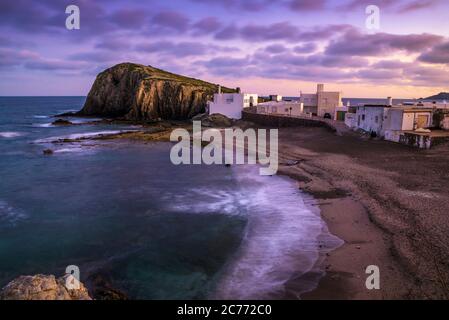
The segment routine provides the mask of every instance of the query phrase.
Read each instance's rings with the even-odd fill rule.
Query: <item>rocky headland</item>
[[[184,120],[189,119],[204,112],[208,102],[218,90],[218,85],[204,81],[175,74],[149,66],[130,63],[123,63],[112,67],[100,73],[97,77],[87,97],[84,107],[75,115],[82,116],[95,116],[117,118],[132,121]],[[223,87],[221,92],[235,92],[235,90]]]

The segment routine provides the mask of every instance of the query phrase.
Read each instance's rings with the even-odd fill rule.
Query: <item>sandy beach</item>
[[[280,128],[280,162],[288,163],[297,159],[298,165],[281,166],[279,172],[297,180],[300,188],[314,196],[318,201],[322,216],[331,232],[346,242],[343,246],[326,255],[323,263],[326,273],[316,290],[302,295],[302,299],[430,299],[447,298],[447,289],[449,270],[448,258],[449,228],[449,188],[447,182],[449,170],[449,150],[445,144],[426,151],[378,140],[370,140],[352,132],[340,137],[325,128]],[[369,264],[380,267],[381,290],[367,290],[365,284],[367,276],[364,271]],[[287,286],[287,298],[294,298],[295,278]]]

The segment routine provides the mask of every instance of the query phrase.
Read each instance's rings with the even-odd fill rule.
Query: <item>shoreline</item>
[[[391,252],[391,240],[388,233],[374,224],[367,209],[353,191],[344,189],[334,185],[328,174],[315,165],[311,159],[321,155],[310,150],[299,147],[297,151],[301,152],[303,157],[297,166],[281,167],[277,174],[288,176],[296,181],[300,189],[315,199],[319,208],[320,215],[326,225],[329,232],[343,241],[342,245],[328,252],[323,252],[317,263],[316,267],[325,273],[319,279],[317,287],[300,295],[299,299],[308,300],[346,300],[350,299],[363,300],[395,299],[405,297],[405,292],[400,292],[401,283],[410,281],[409,277],[404,273],[399,263]],[[381,270],[381,286],[386,285],[380,290],[368,290],[364,284],[368,275],[365,271],[368,265],[377,265]],[[295,279],[286,284],[286,299],[294,298]],[[280,147],[280,159],[287,160],[291,155],[291,146]],[[316,277],[313,271],[310,275],[305,274],[304,277]],[[326,131],[326,129],[316,128],[315,130]],[[330,136],[336,134],[329,132]]]
[[[449,210],[448,188],[443,180],[428,172],[421,162],[431,156],[442,172],[447,172],[449,152],[440,152],[445,146],[428,151],[420,151],[384,141],[367,141],[354,134],[337,135],[324,128],[289,127],[279,129],[279,175],[285,175],[295,180],[302,191],[316,199],[320,214],[330,233],[344,241],[343,245],[330,252],[324,252],[311,272],[297,278],[293,278],[286,283],[284,299],[416,299],[444,297],[445,277],[449,276],[449,270],[444,264],[445,247],[438,247],[442,231],[433,229],[434,220]],[[145,133],[141,131],[110,136],[101,139],[122,139],[132,141],[167,141],[171,126],[163,125],[160,132]],[[368,290],[364,284],[368,275],[364,272],[369,265],[377,265],[380,270],[381,290]],[[318,279],[316,270],[321,268],[327,273],[319,279],[318,287],[305,293],[298,293],[299,281]],[[442,219],[443,226],[449,221]],[[427,217],[434,210],[433,217]]]

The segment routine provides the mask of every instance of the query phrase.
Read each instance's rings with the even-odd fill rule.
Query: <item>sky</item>
[[[315,92],[317,83],[324,83],[329,91],[342,91],[344,97],[379,98],[390,96],[397,98],[421,98],[449,89],[449,1],[445,0],[153,0],[67,0],[1,0],[0,8],[0,96],[43,95],[53,96],[74,95],[86,95],[99,72],[121,62],[133,62],[156,67],[230,87],[241,87],[243,91],[262,95],[279,94],[286,96],[299,96],[300,92]],[[66,28],[67,5],[77,5],[80,10],[80,30]],[[379,7],[379,29],[367,28],[366,20],[372,21],[371,12],[365,12],[368,4]]]

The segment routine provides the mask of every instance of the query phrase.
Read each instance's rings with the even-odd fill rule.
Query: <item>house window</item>
[[[229,104],[234,102],[234,100],[232,96],[231,98],[227,98],[226,100],[227,101],[225,102]]]
[[[362,121],[365,121],[365,115],[362,115]]]
[[[375,123],[378,123],[379,122],[379,118],[377,115],[375,118]]]

